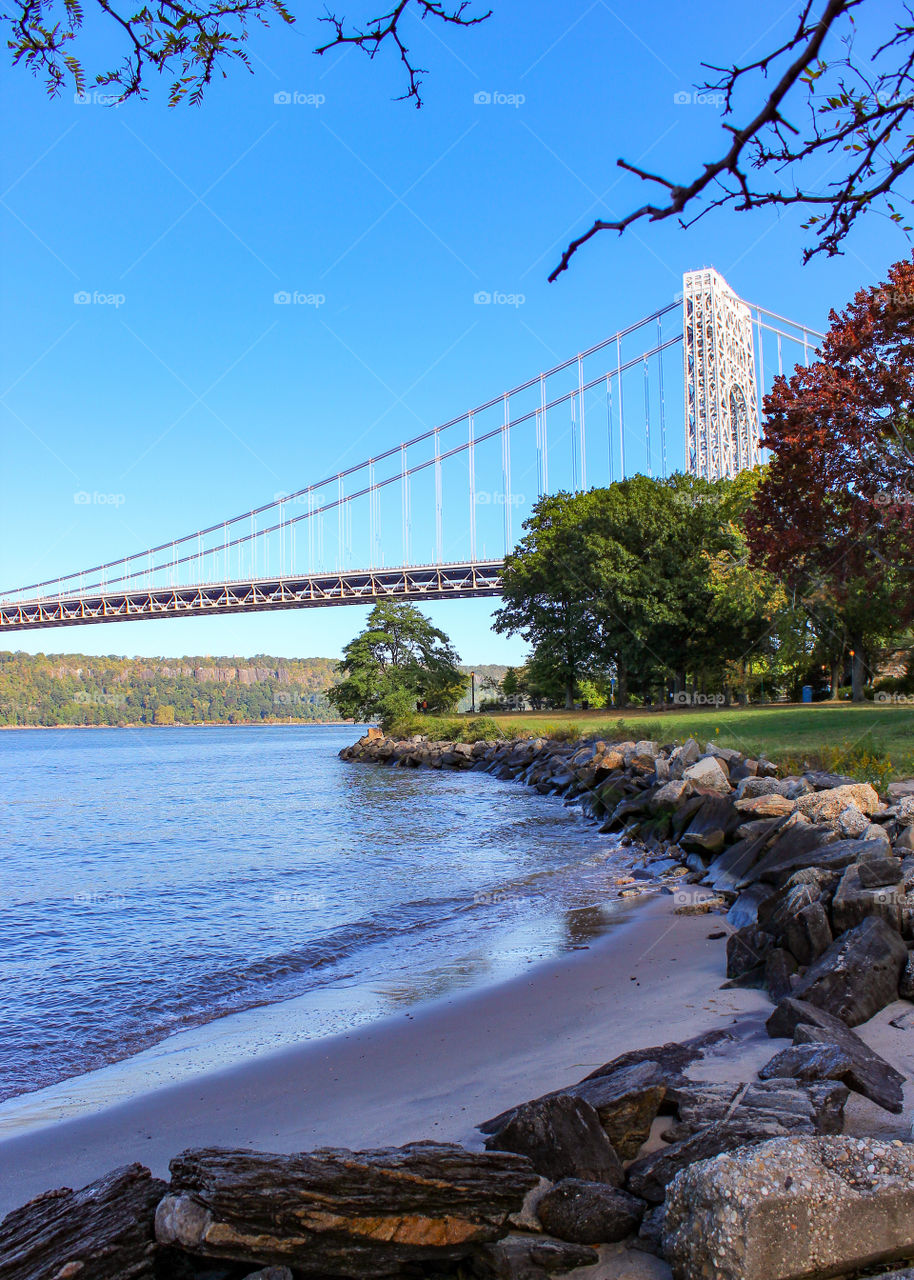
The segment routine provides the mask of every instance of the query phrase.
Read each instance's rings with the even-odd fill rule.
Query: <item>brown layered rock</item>
[[[156,1214],[157,1240],[202,1256],[291,1266],[296,1272],[338,1276],[391,1274],[410,1261],[458,1259],[506,1234],[509,1214],[520,1212],[525,1196],[539,1180],[527,1159],[508,1153],[471,1153],[456,1145],[421,1142],[398,1148],[364,1152],[328,1148],[293,1156],[213,1148],[186,1151],[171,1161],[172,1183]]]
[[[149,1170],[138,1163],[115,1170],[78,1191],[67,1188],[49,1191],[8,1214],[0,1224],[0,1277],[11,1280],[153,1280],[156,1245],[153,1226],[156,1206],[167,1189],[166,1183],[152,1177]]]

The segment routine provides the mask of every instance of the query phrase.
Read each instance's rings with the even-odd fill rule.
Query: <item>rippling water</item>
[[[128,1057],[175,1034],[245,1009],[310,996],[304,1035],[320,1035],[357,1021],[458,988],[506,977],[533,959],[582,944],[606,923],[602,906],[617,847],[557,801],[483,774],[398,770],[341,763],[336,752],[355,736],[351,727],[212,728],[0,732],[0,1099],[24,1093]]]

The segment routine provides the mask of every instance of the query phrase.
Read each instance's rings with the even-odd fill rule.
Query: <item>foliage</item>
[[[328,659],[293,660],[258,655],[250,659],[198,657],[175,659],[98,657],[83,655],[36,655],[2,652],[0,656],[0,725],[103,725],[164,723],[170,712],[175,723],[242,723],[327,721],[334,715],[325,695],[336,677],[336,664]]]
[[[854,697],[862,699],[867,653],[914,618],[914,594],[911,589],[914,564],[914,423],[910,414],[914,377],[914,261],[895,263],[884,285],[861,289],[843,313],[832,312],[830,327],[814,364],[799,368],[789,379],[779,376],[766,400],[765,443],[774,454],[747,516],[747,531],[754,564],[780,577],[814,620],[830,657],[854,650]]]
[[[329,699],[343,717],[363,721],[379,721],[386,726],[424,708],[439,713],[452,710],[468,685],[468,677],[458,669],[457,656],[446,635],[438,629],[414,606],[393,601],[382,601],[371,610],[364,630],[346,646],[340,668],[343,679],[327,694]]]

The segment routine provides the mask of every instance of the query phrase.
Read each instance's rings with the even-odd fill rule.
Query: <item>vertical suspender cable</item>
[[[541,406],[540,410],[542,443],[542,491],[543,495],[547,494],[549,489],[548,464],[547,400],[546,385],[545,377],[541,374],[540,381],[540,394]]]
[[[606,392],[605,392],[606,404],[607,446],[608,474],[608,479],[610,486],[613,482],[614,469],[613,464],[612,419],[611,388],[610,375],[606,374]]]
[[[650,407],[649,371],[647,357],[643,357],[644,399],[646,434],[647,472],[648,476],[653,477],[653,472],[651,450]]]
[[[376,538],[374,492],[374,463],[373,459],[368,462],[369,534],[369,569],[375,569],[375,548]]]
[[[617,334],[617,370],[620,440],[620,450],[621,470],[620,479],[624,481],[625,477],[625,456],[624,433],[624,413],[621,358],[621,337]]]
[[[584,379],[583,358],[579,353],[577,361],[578,368],[579,436],[580,461],[579,470],[581,491],[586,490],[586,432],[584,394]]]
[[[578,451],[576,405],[577,392],[571,392],[570,397],[571,425],[570,433],[571,437],[571,464],[572,492],[576,494],[579,490],[578,461]]]
[[[476,504],[475,457],[474,428],[474,416],[472,412],[468,414],[468,469],[470,562],[476,564]]]
[[[344,490],[342,473],[337,475],[337,527],[338,549],[338,571],[342,572],[344,565]]]
[[[778,365],[778,371],[779,375],[783,375],[782,348],[781,332],[778,332],[777,337]]]
[[[502,468],[503,472],[505,555],[512,550],[512,504],[511,479],[509,397],[505,393],[504,400],[504,421],[502,431]]]
[[[436,563],[441,564],[443,557],[443,524],[442,509],[443,501],[440,450],[440,430],[436,428],[434,436],[434,447],[435,461],[434,465],[435,491],[435,529]]]
[[[658,353],[659,392],[660,408],[661,458],[663,478],[667,477],[667,450],[665,420],[665,410],[663,368],[662,333],[662,320],[658,317],[658,337],[657,341]]]

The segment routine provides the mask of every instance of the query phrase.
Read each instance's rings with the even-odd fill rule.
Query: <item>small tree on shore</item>
[[[418,708],[436,713],[447,713],[453,710],[467,686],[468,678],[457,666],[458,656],[445,633],[434,627],[426,616],[409,604],[385,600],[376,605],[369,615],[365,629],[346,646],[340,668],[344,679],[327,693],[328,699],[342,717],[362,721],[378,721],[386,728],[395,721],[415,714]]]

